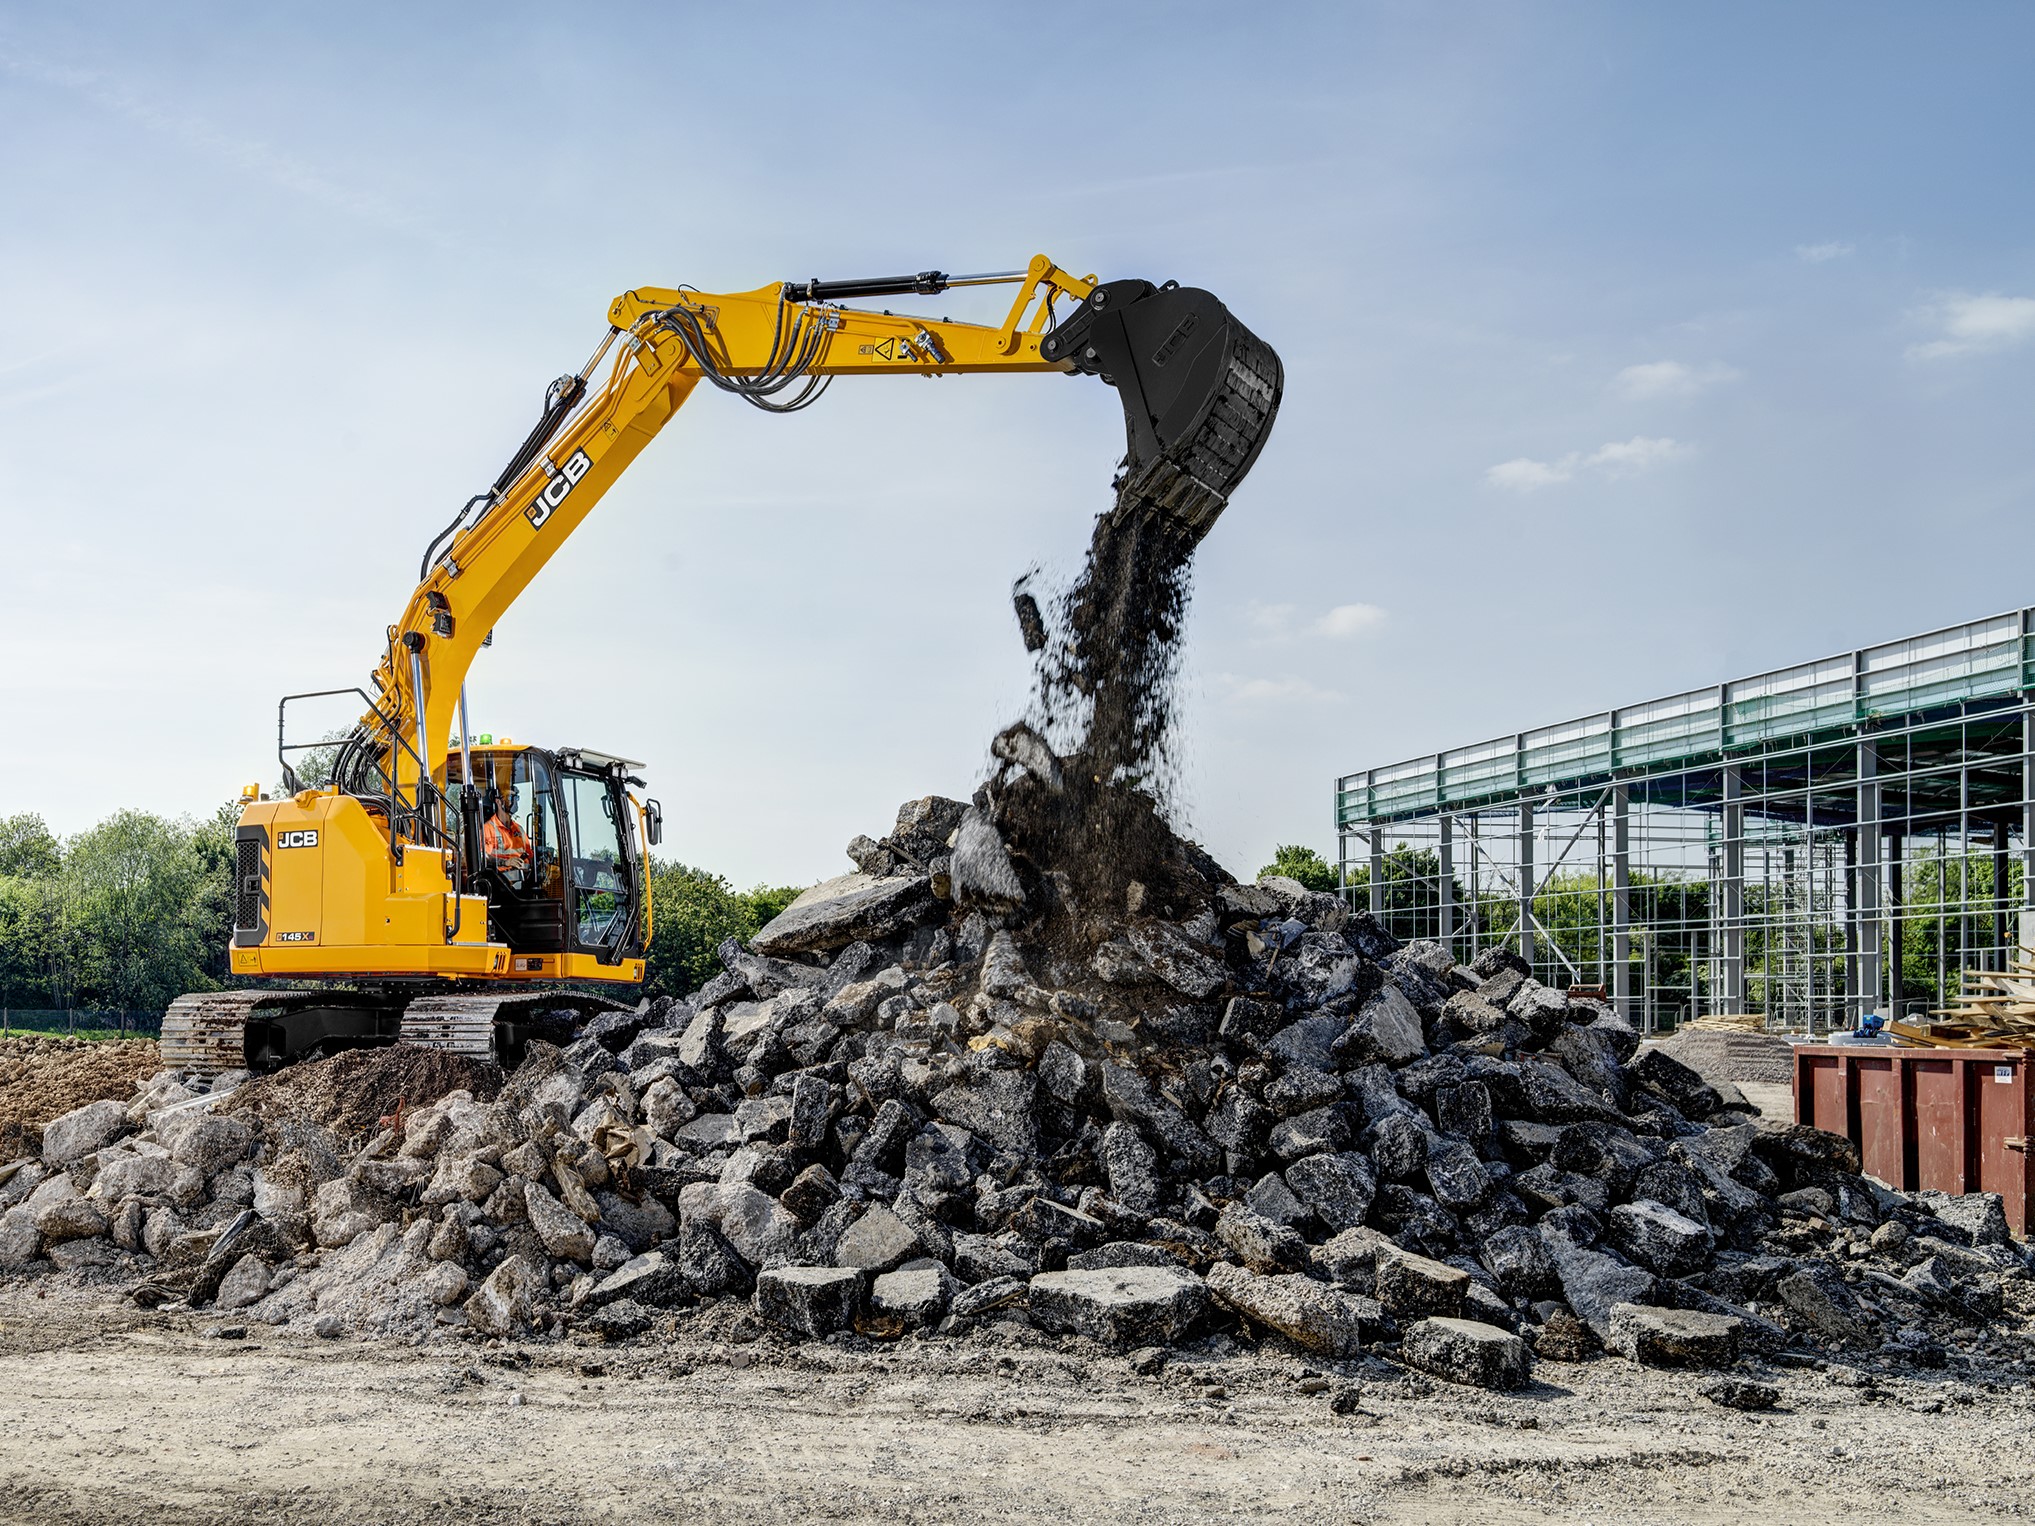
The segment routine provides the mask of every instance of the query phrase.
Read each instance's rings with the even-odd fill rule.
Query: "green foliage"
[[[121,811],[70,842],[65,857],[63,878],[73,884],[83,980],[118,1010],[163,1008],[182,991],[206,987],[201,941],[204,925],[200,913],[206,868],[195,847],[193,829],[141,811]]]
[[[738,893],[724,877],[707,870],[653,859],[651,865],[653,932],[647,958],[646,995],[684,995],[699,988],[723,968],[715,951],[728,937],[746,941],[802,892],[797,888],[760,886]]]
[[[217,988],[226,978],[231,909],[232,829],[238,808],[228,805],[207,822],[174,821],[138,811],[123,811],[65,843],[56,839],[38,817],[16,816],[0,824],[0,1006],[157,1011],[183,991]]]
[[[1259,876],[1276,875],[1296,880],[1309,890],[1327,892],[1337,889],[1337,870],[1313,849],[1302,845],[1281,845],[1276,849],[1274,861],[1259,871]]]
[[[803,892],[803,887],[770,887],[759,884],[741,895],[741,899],[749,906],[759,930],[783,911]]]
[[[61,868],[61,846],[40,815],[30,812],[0,818],[0,877],[37,880],[54,877]]]

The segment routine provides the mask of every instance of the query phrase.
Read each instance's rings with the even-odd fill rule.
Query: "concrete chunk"
[[[959,1285],[947,1268],[933,1260],[921,1258],[875,1278],[869,1297],[869,1312],[874,1318],[906,1328],[924,1328],[937,1324],[946,1313]]]
[[[1663,1276],[1685,1276],[1707,1267],[1712,1255],[1713,1241],[1708,1228],[1655,1201],[1643,1200],[1612,1207],[1606,1221],[1606,1238],[1625,1255]]]
[[[918,1236],[890,1208],[877,1204],[872,1206],[843,1233],[836,1245],[834,1259],[838,1266],[875,1274],[889,1271],[921,1252]]]
[[[127,1103],[107,1100],[85,1104],[44,1125],[42,1141],[44,1160],[53,1166],[70,1164],[100,1149],[128,1128]]]
[[[595,1237],[590,1227],[564,1207],[549,1191],[539,1184],[532,1182],[525,1185],[524,1197],[530,1225],[537,1233],[551,1255],[584,1263],[591,1261]]]
[[[1398,1249],[1378,1254],[1375,1264],[1375,1295],[1388,1311],[1401,1316],[1436,1315],[1452,1316],[1460,1314],[1470,1280],[1468,1272],[1422,1256]]]
[[[1531,1360],[1524,1340],[1494,1326],[1471,1320],[1436,1317],[1422,1320],[1405,1332],[1400,1355],[1407,1364],[1449,1382],[1492,1389],[1517,1389],[1530,1382]]]
[[[1349,1294],[1300,1274],[1258,1275],[1226,1261],[1210,1269],[1206,1285],[1215,1298],[1254,1322],[1279,1332],[1304,1349],[1340,1359],[1358,1354],[1365,1339],[1380,1336],[1386,1323],[1383,1309],[1371,1298]]]
[[[1118,1347],[1173,1343],[1186,1334],[1207,1311],[1210,1293],[1199,1277],[1181,1267],[1122,1267],[1100,1270],[1045,1273],[1030,1279],[1028,1301],[1033,1322],[1052,1332],[1081,1334]]]
[[[857,1269],[791,1266],[765,1270],[757,1276],[753,1303],[757,1314],[769,1323],[801,1336],[816,1337],[852,1326],[862,1302],[863,1274]]]
[[[1738,1355],[1746,1323],[1732,1317],[1689,1310],[1657,1308],[1626,1303],[1615,1305],[1610,1312],[1606,1348],[1635,1362],[1655,1366],[1727,1367]]]
[[[754,952],[771,955],[841,948],[852,942],[881,940],[914,926],[934,906],[929,879],[923,876],[874,876],[852,873],[824,881],[801,894],[750,942]]]

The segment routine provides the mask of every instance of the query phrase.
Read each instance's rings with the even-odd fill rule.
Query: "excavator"
[[[246,786],[236,831],[230,971],[247,986],[178,997],[165,1015],[160,1043],[168,1066],[209,1075],[401,1040],[513,1064],[531,1037],[622,1004],[642,982],[652,923],[647,867],[663,832],[660,803],[639,796],[641,763],[587,746],[542,747],[468,729],[464,679],[501,616],[702,382],[770,412],[809,407],[838,375],[938,376],[997,372],[1090,374],[1117,390],[1128,436],[1112,516],[1160,516],[1190,544],[1205,533],[1262,450],[1282,396],[1280,359],[1205,289],[1072,275],[1041,254],[1021,270],[774,283],[736,294],[642,287],[612,301],[607,332],[584,365],[548,386],[541,416],[492,485],[469,500],[424,549],[415,590],[387,635],[370,687],[288,695],[278,704],[279,791]],[[1001,324],[967,323],[843,304],[1003,284],[1017,288]],[[361,717],[335,741],[287,742],[289,706],[318,699],[350,707],[357,696]]]

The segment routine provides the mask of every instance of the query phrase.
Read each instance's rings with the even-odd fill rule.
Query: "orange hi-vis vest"
[[[505,822],[498,816],[490,816],[483,825],[482,837],[484,854],[491,862],[527,864],[530,856],[527,838],[513,820]]]

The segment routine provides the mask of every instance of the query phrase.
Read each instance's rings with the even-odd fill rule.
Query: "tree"
[[[198,864],[199,877],[190,910],[198,946],[198,961],[208,987],[222,987],[230,981],[230,952],[235,918],[236,830],[242,805],[238,799],[224,802],[209,819],[197,823],[192,833],[192,848]]]
[[[1301,845],[1281,845],[1276,849],[1274,861],[1259,871],[1259,876],[1276,875],[1295,880],[1310,890],[1328,892],[1338,889],[1337,870],[1311,848]]]
[[[53,878],[61,869],[62,847],[39,814],[22,813],[0,818],[0,877],[34,880]]]
[[[47,976],[41,882],[0,876],[0,1007],[44,1006],[47,990]]]
[[[749,909],[758,932],[785,909],[804,892],[801,887],[771,887],[759,884],[739,897]]]
[[[195,904],[206,880],[189,825],[126,809],[73,840],[66,854],[62,878],[74,892],[85,979],[98,997],[121,1010],[163,1009],[180,992],[205,985]]]
[[[797,889],[759,886],[738,894],[724,877],[700,868],[651,860],[653,931],[648,955],[644,994],[680,996],[698,989],[722,969],[715,950],[729,937],[746,941],[800,893]]]

